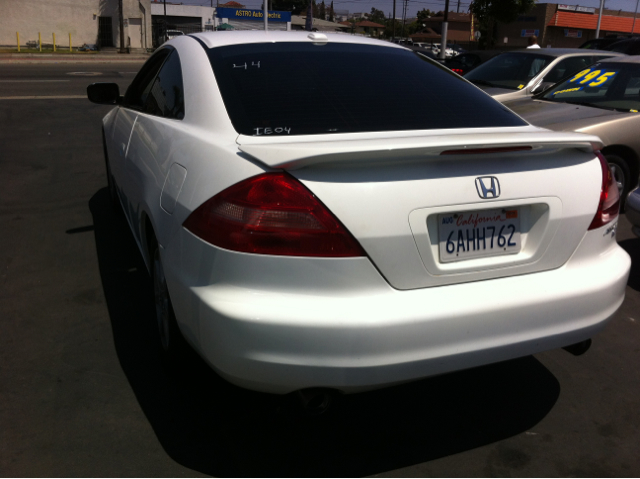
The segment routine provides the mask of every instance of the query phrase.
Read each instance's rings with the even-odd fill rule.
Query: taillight
[[[456,68],[452,68],[451,70],[456,73],[462,75],[463,71],[463,69]]]
[[[596,156],[599,158],[603,177],[598,209],[588,230],[592,230],[598,228],[614,220],[619,215],[620,199],[619,191],[615,180],[609,168],[607,161],[600,151],[595,151]]]
[[[250,253],[295,256],[337,257],[365,256],[364,251],[355,239],[337,219],[309,190],[293,177],[285,173],[266,173],[245,180],[228,188],[202,204],[188,217],[183,226],[197,236],[214,245],[231,250]]]

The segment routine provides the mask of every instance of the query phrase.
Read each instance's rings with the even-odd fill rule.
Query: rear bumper
[[[167,253],[170,265],[180,264],[168,276],[170,291],[180,325],[205,360],[230,382],[251,389],[281,394],[308,387],[326,387],[352,393],[527,355],[575,343],[590,337],[601,329],[622,303],[630,267],[630,258],[613,240],[604,237],[604,229],[589,233],[570,261],[561,268],[545,272],[460,284],[404,291],[391,288],[367,259],[313,259],[265,257],[235,253],[219,249],[202,242],[187,232],[181,232],[181,253]],[[601,254],[593,254],[594,248],[600,248]]]

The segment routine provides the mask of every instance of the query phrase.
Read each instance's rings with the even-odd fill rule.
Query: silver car
[[[638,187],[629,194],[627,198],[626,205],[626,213],[627,219],[631,222],[632,226],[632,230],[636,235],[640,237],[640,187]]]
[[[530,96],[535,93],[543,91],[571,74],[579,72],[595,62],[611,56],[625,56],[616,52],[576,49],[540,48],[519,50],[501,54],[488,61],[465,75],[466,79],[470,81],[501,102]]]
[[[620,192],[622,204],[630,190],[636,187],[640,170],[640,56],[627,56],[606,59],[581,71],[550,89],[530,99],[502,102],[509,108],[534,125],[558,131],[573,131],[587,133],[599,136],[604,144],[603,153],[608,161]]]

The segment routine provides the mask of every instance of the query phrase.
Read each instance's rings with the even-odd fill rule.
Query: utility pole
[[[123,0],[119,0],[119,21],[120,27],[119,25],[120,33],[120,48],[119,53],[126,53],[124,41],[125,37],[124,32],[124,25],[123,4]]]
[[[164,33],[163,31],[164,41],[166,42],[168,38],[167,35],[167,24],[166,5],[166,0],[163,1],[164,7],[164,19],[163,17],[164,25]],[[119,1],[122,2],[122,0]]]
[[[596,39],[600,38],[599,37],[600,28],[602,15],[603,13],[604,1],[606,0],[601,0],[599,13],[597,25],[596,35]]]
[[[635,26],[635,23],[638,10],[638,5],[640,2],[640,0],[637,0],[636,5],[636,7],[634,15],[634,19],[631,31],[631,35],[633,35],[634,30]]]
[[[441,48],[439,54],[439,58],[443,60],[445,59],[445,55],[447,46],[448,20],[449,0],[445,0],[445,5],[444,18],[442,23],[441,44]]]
[[[405,31],[406,15],[408,3],[408,0],[404,0],[403,10],[403,14],[402,19],[403,19],[402,28],[402,38],[404,41],[405,35]]]
[[[264,30],[267,31],[268,31],[268,2],[267,0],[263,0],[263,6],[264,26]]]
[[[395,37],[396,17],[396,0],[393,0],[393,6],[392,33],[392,41],[395,42]]]
[[[458,0],[457,5],[457,13],[459,13],[460,4],[460,0]]]

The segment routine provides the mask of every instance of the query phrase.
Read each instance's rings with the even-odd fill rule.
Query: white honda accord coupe
[[[122,98],[116,84],[93,84],[87,89],[91,101],[116,106],[102,120],[109,190],[114,201],[122,208],[153,279],[160,344],[168,360],[183,337],[224,379],[246,388],[280,394],[311,389],[352,393],[577,344],[583,345],[609,321],[623,301],[631,259],[616,243],[619,197],[597,137],[535,128],[449,69],[401,46],[356,36],[299,32],[213,32],[175,37],[157,50],[144,65]]]

